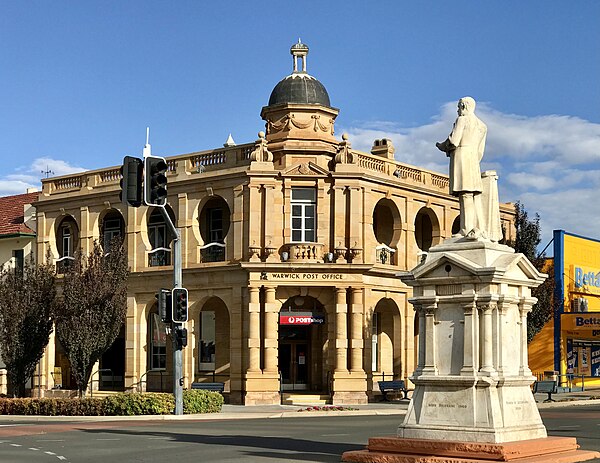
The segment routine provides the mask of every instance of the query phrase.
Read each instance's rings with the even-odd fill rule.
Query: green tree
[[[515,241],[509,243],[516,251],[524,254],[533,264],[537,270],[548,274],[548,278],[538,287],[532,290],[532,295],[538,299],[537,303],[532,307],[532,311],[528,314],[527,323],[527,333],[528,343],[536,335],[551,318],[553,314],[554,300],[553,296],[555,284],[554,277],[553,262],[545,256],[545,252],[538,254],[537,247],[541,241],[540,215],[536,213],[533,219],[530,219],[526,210],[522,203],[518,202],[515,205],[515,226],[516,230]]]
[[[54,265],[36,265],[32,257],[26,261],[23,271],[7,266],[3,267],[0,273],[0,353],[7,369],[8,395],[15,397],[24,397],[27,379],[31,378],[49,340],[53,327],[53,314],[56,308],[57,297]]]
[[[125,321],[126,311],[128,268],[126,251],[120,239],[116,238],[110,243],[109,252],[105,252],[99,243],[95,241],[92,251],[86,257],[79,252],[65,274],[63,282],[63,296],[56,314],[56,334],[67,355],[80,397],[84,395],[94,365],[105,351],[112,345]]]

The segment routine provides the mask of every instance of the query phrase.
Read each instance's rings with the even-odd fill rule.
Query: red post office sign
[[[310,314],[295,314],[280,314],[279,320],[280,325],[303,325],[320,324],[324,323],[324,317],[322,316]]]

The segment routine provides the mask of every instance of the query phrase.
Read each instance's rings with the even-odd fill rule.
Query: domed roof
[[[275,86],[270,96],[268,106],[291,103],[302,104],[316,104],[330,107],[330,101],[329,96],[324,86],[317,79],[306,72],[306,58],[309,48],[299,40],[291,47],[290,52],[293,56],[293,73],[282,80]],[[298,69],[298,58],[302,59],[302,66],[301,70]]]
[[[329,96],[324,86],[315,78],[307,74],[296,73],[286,77],[277,84],[273,90],[270,96],[268,105],[270,106],[282,103],[315,104],[326,106],[330,106],[330,101]]]

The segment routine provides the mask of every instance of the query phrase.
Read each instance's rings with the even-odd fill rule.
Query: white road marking
[[[29,448],[29,450],[37,451],[40,449],[36,448]]]
[[[56,453],[48,451],[45,451],[44,453],[50,455],[54,455],[52,456],[56,455]]]
[[[11,443],[10,445],[16,447],[20,447],[23,445]]]
[[[66,460],[66,457],[62,456],[58,456],[56,457],[60,460]]]

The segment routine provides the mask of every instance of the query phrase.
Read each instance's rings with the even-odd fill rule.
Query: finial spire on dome
[[[299,72],[306,73],[306,57],[309,51],[309,47],[301,42],[300,37],[297,43],[291,46],[290,52],[293,56],[293,73],[299,73]],[[298,58],[302,59],[302,70],[298,71]]]

